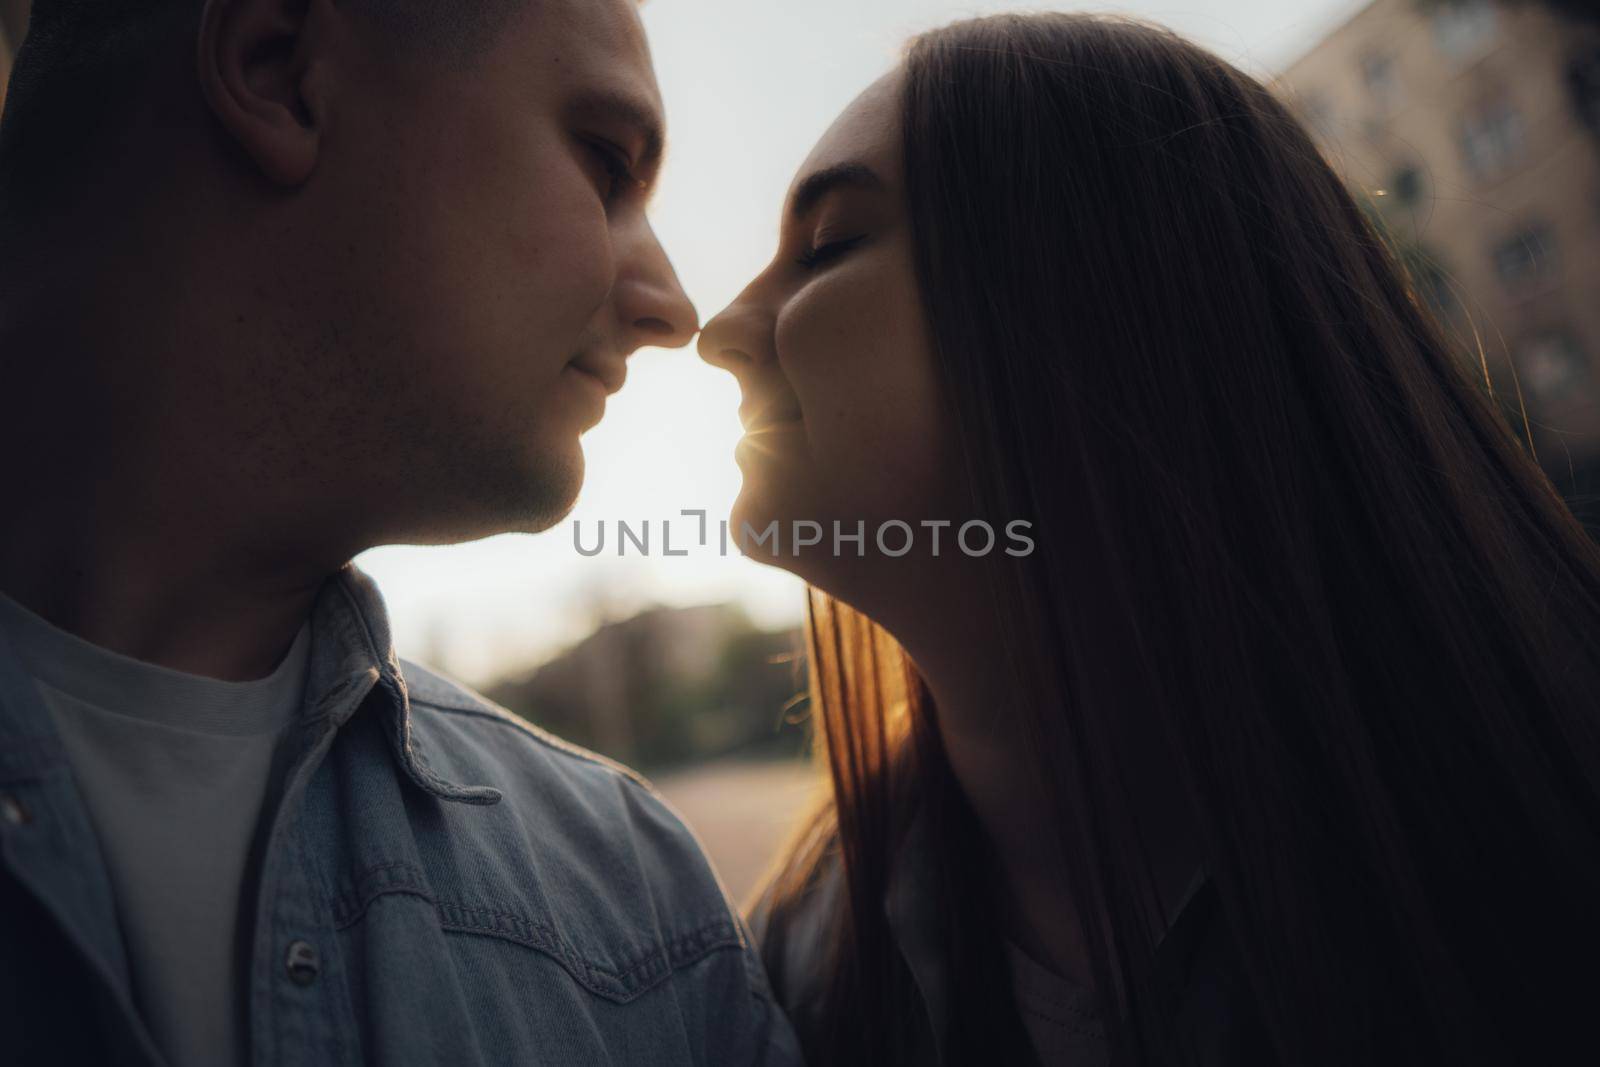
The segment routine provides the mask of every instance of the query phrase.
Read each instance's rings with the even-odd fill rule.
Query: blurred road
[[[808,762],[790,760],[778,762],[731,761],[711,763],[652,781],[700,839],[735,903],[743,905],[814,795],[824,787],[825,777]]]

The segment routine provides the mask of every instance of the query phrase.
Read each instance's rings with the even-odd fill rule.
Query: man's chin
[[[570,452],[558,457],[546,456],[536,468],[524,472],[524,476],[507,487],[501,497],[506,505],[496,517],[502,526],[495,532],[542,533],[555,527],[568,517],[576,505],[585,475],[585,462],[582,449],[574,442]]]
[[[410,543],[447,544],[468,542],[507,533],[541,533],[556,527],[570,514],[576,504],[585,473],[583,452],[574,440],[570,449],[554,455],[547,451],[534,462],[508,462],[508,456],[484,457],[470,468],[441,473],[440,482],[430,487],[417,486],[416,492],[425,499],[420,525],[428,531],[422,539]]]

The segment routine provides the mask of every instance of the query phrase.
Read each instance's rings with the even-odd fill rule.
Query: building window
[[[1435,39],[1440,51],[1455,59],[1465,59],[1482,52],[1494,38],[1496,18],[1494,6],[1489,0],[1443,0],[1435,6],[1432,22]]]
[[[1504,97],[1485,104],[1465,117],[1460,126],[1460,140],[1466,166],[1478,179],[1499,176],[1520,161],[1525,150],[1525,124],[1520,112]]]
[[[1417,245],[1402,249],[1400,255],[1401,261],[1413,281],[1418,297],[1440,322],[1454,319],[1461,308],[1448,271],[1438,257],[1428,248]]]
[[[1502,284],[1513,292],[1520,291],[1541,280],[1551,277],[1554,272],[1554,238],[1548,226],[1537,223],[1495,246],[1492,253],[1495,270]]]
[[[1423,191],[1423,176],[1416,166],[1403,166],[1393,175],[1389,187],[1389,194],[1393,196],[1396,202],[1408,207],[1413,206],[1420,201]]]
[[[1571,335],[1565,332],[1554,332],[1530,338],[1519,347],[1517,373],[1524,390],[1541,405],[1561,402],[1585,385],[1588,374],[1587,362]]]
[[[1361,74],[1363,83],[1372,99],[1385,111],[1398,102],[1399,92],[1399,80],[1392,57],[1382,53],[1369,53],[1361,58]]]

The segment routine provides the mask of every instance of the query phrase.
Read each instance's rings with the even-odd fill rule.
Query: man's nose
[[[651,228],[644,224],[617,282],[617,312],[628,340],[628,351],[647,346],[670,348],[683,347],[693,338],[699,327],[697,311],[685,292],[671,263]]]

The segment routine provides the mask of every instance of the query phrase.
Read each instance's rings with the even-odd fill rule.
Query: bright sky
[[[393,547],[371,550],[357,560],[384,590],[401,654],[431,662],[475,685],[537,662],[586,635],[599,622],[658,604],[744,603],[762,625],[790,625],[801,618],[801,584],[786,574],[716,550],[716,522],[725,517],[741,485],[732,450],[742,433],[736,412],[740,393],[730,375],[702,363],[691,348],[681,351],[643,350],[631,359],[627,387],[610,401],[604,422],[584,438],[588,473],[578,506],[567,522],[541,535],[509,535],[449,547]],[[670,152],[652,214],[655,226],[704,322],[734,296],[772,255],[783,192],[814,142],[855,95],[892,66],[903,40],[918,31],[966,16],[1007,10],[1081,7],[1000,0],[804,0],[651,0],[643,8],[667,112]],[[1224,0],[1174,5],[1153,0],[1088,5],[1163,22],[1260,76],[1269,76],[1362,5],[1361,0]],[[650,523],[650,555],[617,556],[616,522]],[[587,558],[574,549],[573,522],[580,522],[584,545],[592,550],[601,519],[607,523],[605,553]],[[705,509],[711,526],[710,549],[698,548],[699,519],[681,516],[682,509]],[[684,557],[661,554],[662,524],[669,519],[673,551],[690,550]]]

